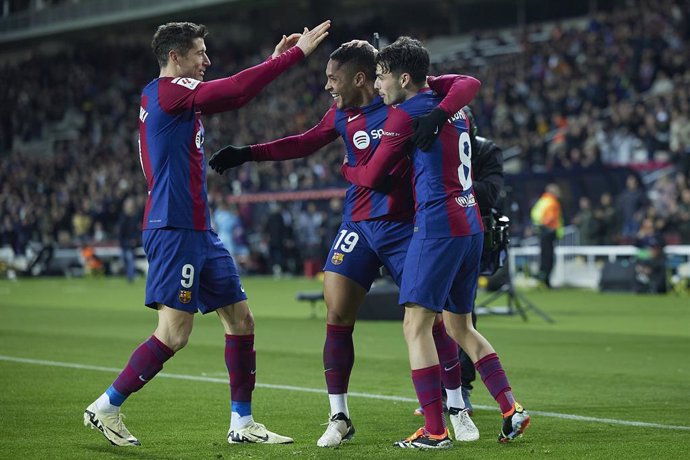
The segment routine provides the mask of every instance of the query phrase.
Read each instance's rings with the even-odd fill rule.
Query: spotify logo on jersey
[[[361,130],[354,133],[352,141],[353,141],[354,146],[361,150],[368,148],[370,144],[370,138],[367,132]]]

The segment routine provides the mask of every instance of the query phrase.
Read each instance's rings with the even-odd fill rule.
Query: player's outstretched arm
[[[327,37],[330,24],[330,19],[311,30],[306,28],[304,33],[297,40],[295,46],[291,47],[276,57],[272,57],[257,66],[252,67],[230,77],[199,83],[194,98],[194,106],[198,108],[205,114],[216,113],[240,108],[251,100],[265,87],[283,72],[312,52]],[[282,46],[280,42],[277,47],[283,47],[297,35],[292,33],[291,38],[286,37]]]
[[[462,75],[445,75],[438,77],[427,77],[428,84],[437,93],[445,96],[438,106],[427,115],[416,118],[413,122],[414,133],[411,139],[419,149],[425,151],[430,149],[438,137],[445,122],[450,116],[460,110],[472,100],[477,93],[481,85],[480,81],[470,76]]]
[[[231,145],[226,146],[213,154],[209,161],[209,166],[218,173],[222,174],[228,169],[240,166],[248,161],[282,161],[299,158],[303,158],[312,154],[335,140],[338,136],[335,126],[335,107],[331,107],[318,124],[302,134],[287,137],[267,143],[239,147]]]

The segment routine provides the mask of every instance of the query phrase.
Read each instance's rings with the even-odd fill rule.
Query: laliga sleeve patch
[[[194,90],[199,83],[201,83],[201,81],[192,78],[184,77],[180,77],[173,79],[171,82],[178,85],[185,87],[191,90]]]

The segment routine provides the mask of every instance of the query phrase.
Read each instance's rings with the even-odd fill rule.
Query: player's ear
[[[411,80],[410,74],[408,73],[402,73],[399,78],[399,82],[402,88],[406,88],[409,84]]]
[[[179,61],[182,56],[182,54],[178,51],[174,49],[171,49],[168,55],[169,61],[175,63],[173,64],[179,65]]]
[[[354,79],[356,87],[363,87],[366,83],[366,77],[364,73],[365,72],[357,72],[354,77]]]

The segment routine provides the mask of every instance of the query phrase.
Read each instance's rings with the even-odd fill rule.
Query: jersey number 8
[[[459,139],[459,154],[460,164],[458,168],[458,175],[459,181],[464,191],[467,191],[472,185],[471,160],[471,154],[472,156],[470,137],[467,132],[461,132]]]

